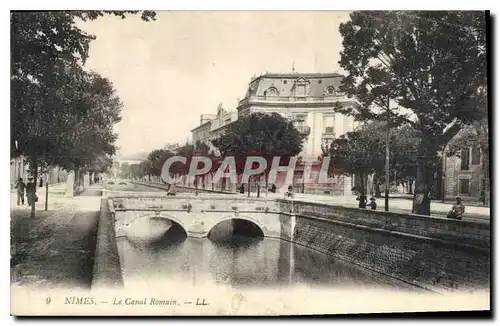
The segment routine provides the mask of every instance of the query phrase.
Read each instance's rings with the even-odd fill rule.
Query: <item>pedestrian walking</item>
[[[34,203],[38,201],[38,199],[36,195],[36,184],[33,178],[34,177],[29,177],[28,180],[28,182],[26,186],[26,194],[29,207],[30,206],[34,204]]]
[[[24,193],[26,188],[26,184],[24,183],[22,178],[19,178],[18,181],[16,181],[15,187],[17,195],[17,206],[24,205]]]

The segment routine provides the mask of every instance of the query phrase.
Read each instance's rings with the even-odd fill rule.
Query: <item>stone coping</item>
[[[429,221],[429,220],[444,221],[447,223],[454,225],[466,226],[470,226],[487,230],[490,230],[490,224],[473,221],[450,219],[442,217],[432,216],[413,214],[409,214],[376,210],[365,209],[331,204],[310,202],[306,201],[297,200],[275,199],[279,202],[289,204],[294,204],[309,205],[318,207],[333,208],[355,211],[364,212],[368,211],[372,214],[381,216],[402,217],[410,219],[415,219]]]
[[[115,287],[123,287],[123,278],[121,272],[120,260],[117,247],[114,220],[114,212],[110,211],[110,206],[108,200],[102,198],[101,203],[101,209],[98,221],[98,226],[96,244],[95,257],[93,269],[93,275],[92,288]]]

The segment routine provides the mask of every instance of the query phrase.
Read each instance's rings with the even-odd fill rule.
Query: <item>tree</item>
[[[53,165],[67,166],[72,164],[76,166],[89,166],[96,155],[113,153],[112,144],[116,138],[109,132],[102,134],[98,142],[103,148],[95,155],[89,158],[88,151],[82,154],[78,146],[92,139],[93,128],[80,122],[93,117],[102,117],[94,100],[98,92],[93,86],[100,90],[105,89],[105,79],[98,79],[95,74],[89,74],[83,70],[91,40],[95,38],[76,27],[74,19],[93,20],[105,14],[112,14],[124,18],[127,13],[138,13],[130,11],[62,11],[48,12],[12,12],[11,18],[11,156],[23,155],[29,163],[32,175],[36,180],[38,168]],[[147,20],[155,18],[155,12],[142,12],[142,19]],[[30,215],[35,216],[34,204]]]
[[[420,142],[419,134],[413,127],[405,123],[404,125],[391,129],[390,154],[390,164],[391,170],[395,172],[396,176],[396,182],[407,184],[409,189],[409,194],[413,194],[412,186],[415,180],[417,173],[417,165],[418,149]]]
[[[148,181],[151,181],[152,167],[151,163],[149,160],[145,160],[141,162],[140,161],[138,169],[140,176],[141,177],[148,176]]]
[[[334,168],[337,173],[348,175],[356,174],[361,179],[361,185],[359,191],[366,196],[366,189],[365,178],[371,174],[383,171],[385,158],[384,143],[383,138],[378,136],[378,130],[371,125],[368,125],[361,129],[347,133],[333,140],[328,150],[323,154],[330,157],[330,166]]]
[[[109,171],[112,167],[113,165],[113,161],[111,157],[106,155],[101,155],[94,159],[91,165],[90,171],[95,174],[105,173]]]
[[[406,123],[412,126],[418,133],[421,141],[418,147],[416,187],[414,198],[413,213],[430,215],[430,200],[429,193],[434,180],[434,172],[439,160],[438,152],[453,138],[463,125],[484,117],[484,112],[478,109],[484,101],[486,92],[486,16],[483,12],[463,11],[432,12],[428,11],[401,12],[397,11],[377,12],[360,11],[352,13],[348,22],[341,24],[339,29],[344,41],[340,64],[349,74],[344,78],[341,88],[347,95],[356,97],[361,104],[353,108],[336,108],[337,112],[353,115],[357,120],[376,120],[388,122],[393,126]]]
[[[376,197],[381,197],[380,185],[385,184],[384,166],[385,168],[385,145],[386,137],[384,129],[384,123],[376,121],[365,124],[359,127],[353,132],[347,134],[331,144],[330,147],[322,147],[323,156],[331,156],[329,168],[330,176],[336,174],[356,174],[363,177],[361,178],[364,183],[364,177],[373,173],[373,184]],[[390,155],[391,159],[390,164],[391,170],[395,172],[396,176],[394,180],[395,183],[412,183],[415,178],[417,165],[416,156],[419,140],[415,130],[408,125],[403,125],[396,128],[392,128],[390,134]]]
[[[167,159],[176,155],[172,152],[168,150],[162,149],[156,149],[151,152],[148,156],[148,160],[150,163],[151,170],[151,174],[155,176],[160,180],[161,178],[162,168],[164,164]]]
[[[292,122],[276,113],[267,114],[263,113],[254,113],[248,116],[243,117],[230,124],[224,134],[212,142],[219,151],[222,160],[229,156],[235,157],[236,169],[238,174],[242,174],[247,157],[252,156],[256,156],[263,157],[267,162],[267,166],[264,173],[266,178],[266,188],[267,190],[268,175],[271,168],[272,161],[275,156],[281,156],[282,159],[281,164],[287,164],[291,157],[298,155],[302,148],[302,143],[304,138],[293,125]]]

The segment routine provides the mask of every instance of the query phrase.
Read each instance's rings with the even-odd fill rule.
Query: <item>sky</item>
[[[86,66],[111,80],[123,104],[122,121],[115,126],[118,137],[119,155],[131,155],[163,147],[168,144],[186,142],[191,136],[190,130],[199,125],[200,114],[215,114],[220,102],[226,110],[235,110],[239,99],[244,97],[251,78],[267,72],[278,73],[292,72],[292,66],[298,72],[341,72],[338,62],[342,39],[338,30],[339,24],[349,19],[349,12],[331,11],[260,12],[256,11],[158,11],[156,21],[144,22],[137,16],[130,16],[125,19],[109,16],[91,22],[79,23],[80,28],[97,37],[91,44],[89,56]]]

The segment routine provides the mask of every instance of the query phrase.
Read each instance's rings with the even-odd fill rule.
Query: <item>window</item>
[[[474,165],[478,165],[480,164],[481,154],[481,150],[479,147],[476,147],[472,148],[472,155],[471,164]]]
[[[283,80],[283,84],[287,84],[287,80]]]
[[[465,148],[461,150],[461,170],[469,170],[469,148]]]
[[[322,79],[318,80],[318,84],[322,84],[322,80],[320,80]]]
[[[333,132],[333,129],[335,128],[331,127],[325,127],[325,133],[330,134],[334,133]]]
[[[267,92],[268,96],[277,96],[278,94],[278,92],[276,88],[274,87],[270,87]]]
[[[299,85],[298,84],[297,89],[296,95],[301,97],[306,96],[306,86],[304,85]]]
[[[469,193],[469,179],[459,179],[459,194],[463,194],[468,195]]]

